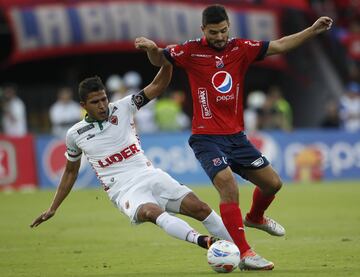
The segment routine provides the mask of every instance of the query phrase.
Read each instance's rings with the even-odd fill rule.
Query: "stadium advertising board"
[[[338,180],[346,179],[353,180],[360,178],[360,135],[356,134],[339,131],[297,131],[290,133],[277,132],[265,133],[261,132],[249,134],[249,138],[252,142],[271,162],[284,181],[305,181]],[[154,165],[165,170],[181,182],[194,184],[209,183],[209,178],[204,174],[200,165],[197,161],[187,143],[187,140],[190,134],[169,134],[161,136],[143,136],[142,141],[143,147],[149,158],[153,161]]]
[[[66,147],[64,140],[52,137],[53,136],[38,136],[36,142],[37,167],[39,179],[39,183],[40,187],[47,188],[53,188],[57,187],[65,167],[66,161],[65,153]],[[79,188],[87,186],[93,186],[99,183],[91,167],[84,156],[83,157],[77,180],[75,184],[75,188]]]
[[[10,25],[15,42],[15,48],[9,61],[13,63],[35,59],[63,55],[69,55],[89,53],[128,51],[135,51],[133,43],[135,38],[139,36],[146,36],[156,41],[163,46],[169,44],[180,43],[190,39],[201,37],[201,13],[207,3],[196,4],[172,1],[147,3],[140,1],[57,1],[57,3],[42,1],[29,1],[27,5],[25,0],[16,5],[8,1],[5,7],[8,23]],[[278,13],[271,9],[261,8],[241,8],[237,6],[231,6],[227,8],[231,24],[231,35],[256,40],[272,40],[279,37],[279,18]],[[263,63],[273,67],[284,67],[284,61],[281,56],[273,56]]]
[[[351,133],[331,131],[327,132],[321,131],[296,131],[291,133],[276,132],[266,133],[261,132],[248,135],[253,144],[270,160],[272,165],[286,182],[301,181],[308,182],[326,180],[353,180],[360,179],[360,136]],[[155,166],[163,169],[179,181],[186,184],[209,184],[210,182],[187,143],[190,133],[166,133],[168,134],[145,135],[141,136],[141,144],[147,156]],[[66,162],[64,141],[48,136],[39,136],[36,143],[38,174],[41,187],[56,187],[59,181]],[[76,187],[95,186],[99,184],[86,159],[83,159]]]
[[[33,137],[29,135],[20,138],[1,136],[0,134],[0,190],[33,188],[36,187],[37,182],[36,173],[35,157],[33,143]]]

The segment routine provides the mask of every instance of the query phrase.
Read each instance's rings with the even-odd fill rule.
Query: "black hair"
[[[217,24],[225,20],[228,21],[229,21],[229,19],[226,11],[224,7],[224,6],[217,4],[209,6],[203,10],[202,17],[202,23],[203,27],[204,27],[209,24]]]
[[[79,96],[80,101],[85,102],[88,96],[91,92],[96,92],[100,91],[105,90],[105,87],[100,77],[96,76],[88,78],[87,78],[80,82],[78,90]]]

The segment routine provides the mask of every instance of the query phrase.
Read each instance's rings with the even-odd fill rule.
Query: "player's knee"
[[[155,223],[157,218],[163,211],[160,207],[154,204],[144,204],[139,210],[137,214],[137,217],[138,221],[143,222],[149,221]]]
[[[212,209],[205,203],[201,201],[199,201],[196,206],[195,217],[198,220],[202,221],[206,219],[210,214],[212,211]]]
[[[236,183],[228,183],[219,189],[218,190],[220,195],[221,201],[222,202],[233,202],[237,203],[238,201],[239,195],[238,188]]]
[[[271,195],[275,195],[281,188],[283,184],[282,181],[278,175],[276,175],[271,178],[271,180],[270,185],[269,185],[266,193]]]
[[[233,175],[231,169],[227,168],[217,174],[213,180],[214,185],[218,191],[222,202],[238,202],[238,188],[237,183]]]

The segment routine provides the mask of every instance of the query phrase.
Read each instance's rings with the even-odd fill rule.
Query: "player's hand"
[[[42,223],[42,222],[46,221],[52,217],[53,215],[54,217],[55,211],[49,210],[44,212],[41,215],[36,218],[30,226],[31,228],[36,227]]]
[[[156,49],[158,48],[155,42],[151,40],[144,37],[139,37],[135,39],[135,48],[138,49],[142,50],[147,51],[151,50]]]
[[[319,34],[330,29],[332,25],[333,21],[330,17],[324,16],[322,17],[320,17],[312,26],[313,29],[316,34]]]

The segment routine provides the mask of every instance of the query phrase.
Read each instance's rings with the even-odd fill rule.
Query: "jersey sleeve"
[[[189,62],[190,50],[189,44],[187,43],[183,43],[185,44],[174,45],[176,46],[166,48],[162,51],[167,60],[174,65],[178,66],[183,68],[187,66]]]
[[[269,43],[269,41],[264,41],[246,40],[238,39],[238,43],[237,41],[238,46],[240,46],[245,50],[245,54],[249,62],[250,63],[254,63],[253,62],[262,60],[264,59],[268,49]]]
[[[133,97],[133,95],[129,95],[122,98],[112,103],[111,103],[113,111],[115,108],[115,110],[125,106],[128,111],[133,114],[134,113],[137,111],[137,108],[132,99]]]
[[[67,159],[68,160],[74,162],[80,159],[82,154],[82,150],[76,145],[74,136],[73,132],[72,132],[69,130],[66,136],[66,150],[65,155]]]

